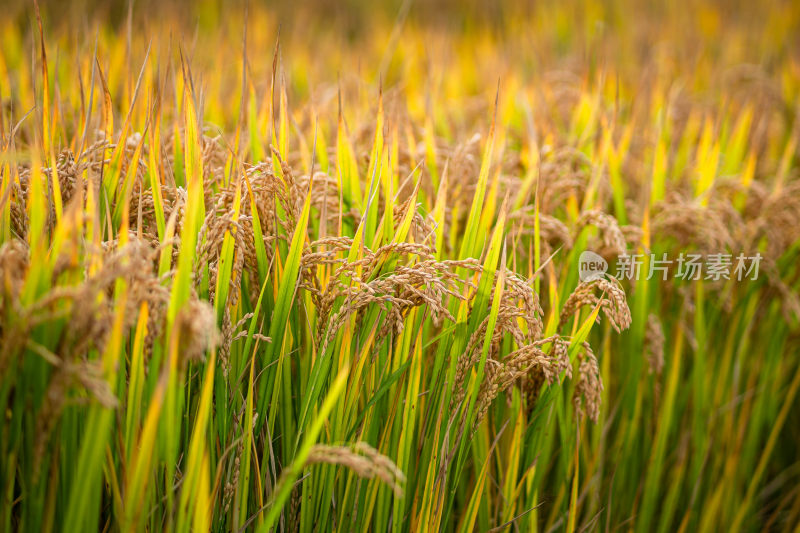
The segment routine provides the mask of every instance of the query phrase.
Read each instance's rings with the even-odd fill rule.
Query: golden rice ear
[[[627,240],[615,217],[599,210],[586,210],[581,215],[576,229],[578,234],[588,225],[592,225],[600,230],[602,237],[602,243],[603,247],[600,255],[613,256],[623,255],[627,253]]]
[[[602,398],[603,385],[597,360],[589,344],[584,342],[579,353],[579,373],[573,395],[573,402],[577,411],[581,414],[586,414],[592,421],[596,423],[599,417]]]
[[[0,247],[0,291],[2,291],[2,298],[0,298],[0,313],[5,314],[5,306],[13,303],[19,300],[20,292],[22,289],[29,261],[29,252],[28,248],[23,241],[15,239],[4,243]]]
[[[732,233],[735,229],[716,203],[705,207],[693,199],[687,198],[677,192],[655,206],[651,232],[661,238],[675,238],[683,248],[688,247],[697,249],[700,253],[707,254],[719,253],[736,248]]]
[[[396,495],[402,496],[406,477],[397,467],[393,461],[365,442],[360,441],[351,446],[332,446],[320,444],[315,444],[312,448],[306,462],[307,465],[320,464],[329,464],[342,466],[351,470],[361,478],[370,479],[378,478],[394,491]]]
[[[185,363],[202,360],[206,354],[214,350],[222,339],[219,334],[213,309],[207,302],[194,299],[187,302],[176,318],[175,329],[180,348],[179,352],[182,362]]]
[[[616,279],[599,278],[580,282],[567,299],[560,313],[559,328],[565,325],[573,315],[585,306],[594,307],[599,305],[605,315],[609,320],[612,326],[618,333],[630,326],[632,318],[625,293]],[[600,297],[596,296],[599,291]]]
[[[664,363],[664,349],[665,339],[662,325],[660,320],[657,315],[651,313],[648,317],[647,326],[645,332],[644,344],[646,349],[646,356],[650,372],[655,374],[660,375],[663,369]]]

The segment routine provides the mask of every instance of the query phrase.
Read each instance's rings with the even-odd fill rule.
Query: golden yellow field
[[[0,14],[0,531],[637,531],[800,531],[800,6],[797,2],[577,0],[534,2],[317,0],[309,3],[12,1]]]

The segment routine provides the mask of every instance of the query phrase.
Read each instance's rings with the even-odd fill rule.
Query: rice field
[[[42,1],[10,1],[0,21],[0,531],[328,531],[699,532],[800,531],[800,5],[796,2],[578,0],[498,3],[406,0],[290,3]]]

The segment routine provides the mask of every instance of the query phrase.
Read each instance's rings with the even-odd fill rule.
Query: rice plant
[[[611,1],[426,3],[267,5],[204,0],[188,7],[177,2],[11,2],[0,22],[0,531],[735,531],[797,531],[800,523],[800,268],[800,5],[777,0],[751,5],[702,0],[680,5]]]

